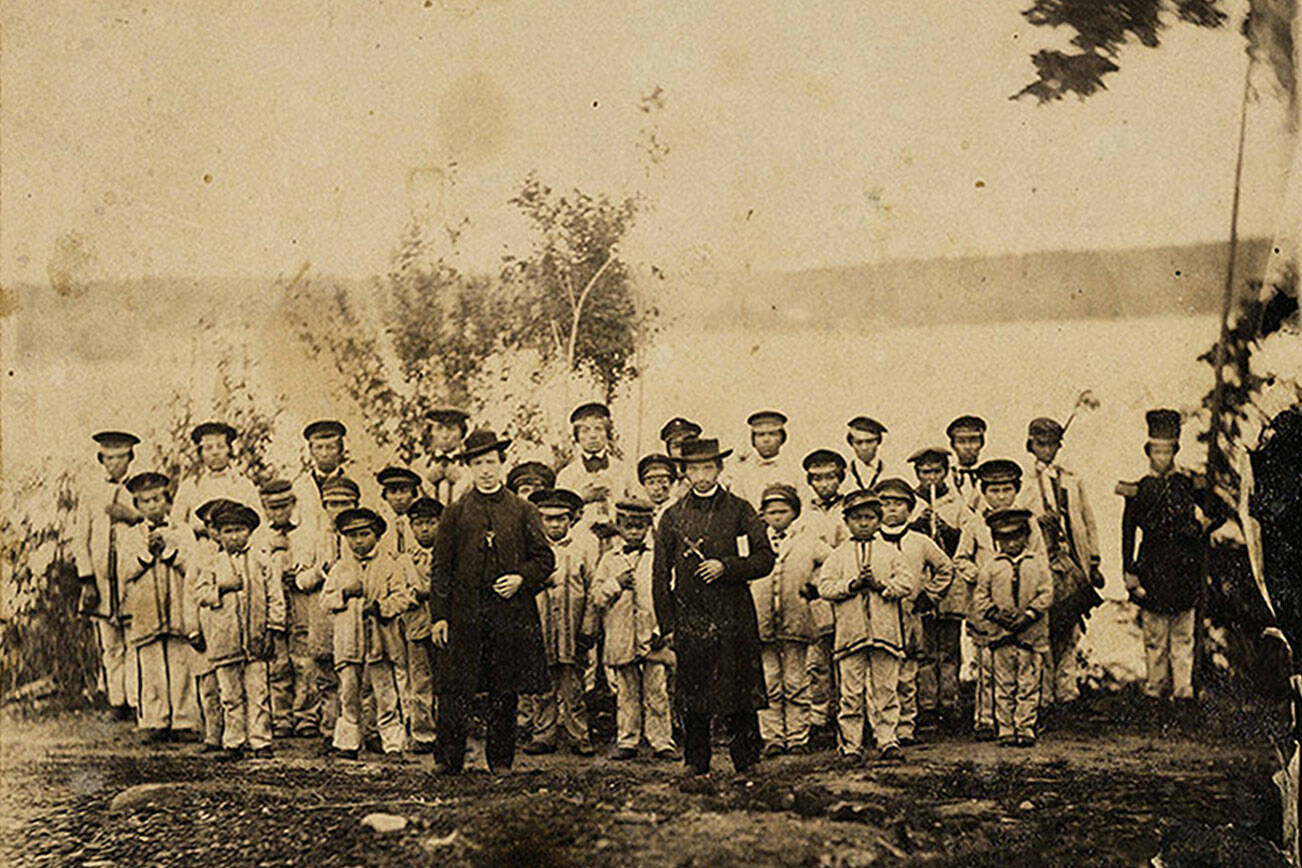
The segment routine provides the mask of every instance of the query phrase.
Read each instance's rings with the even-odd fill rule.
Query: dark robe
[[[447,619],[449,626],[448,647],[436,650],[434,665],[435,690],[441,693],[543,693],[550,687],[535,595],[544,589],[554,569],[554,555],[544,533],[538,511],[504,488],[488,496],[475,489],[466,493],[443,513],[432,553],[431,615],[434,623]],[[504,600],[491,589],[498,577],[518,573],[525,580],[516,594]]]
[[[691,491],[664,512],[656,533],[653,566],[654,603],[661,634],[673,634],[677,661],[677,702],[685,714],[732,714],[767,707],[756,614],[748,583],[771,573],[775,558],[762,523],[749,503],[719,487],[711,497],[700,497]],[[694,575],[703,558],[722,561],[724,575],[709,585]],[[740,554],[739,537],[747,538],[749,551],[745,557]],[[698,547],[700,555],[690,550],[689,543]]]

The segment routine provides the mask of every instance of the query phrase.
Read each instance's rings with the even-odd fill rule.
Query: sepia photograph
[[[1302,93],[1302,3],[1297,0],[999,0],[995,2],[363,0],[8,0],[0,5],[0,866],[174,866],[1108,866],[1302,868],[1298,829],[1302,725]]]

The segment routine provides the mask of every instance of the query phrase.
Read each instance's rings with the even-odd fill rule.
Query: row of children
[[[423,475],[399,466],[380,471],[377,511],[361,508],[362,490],[348,474],[343,424],[327,419],[305,429],[311,465],[296,481],[267,480],[251,505],[250,484],[229,465],[235,429],[209,422],[192,432],[204,469],[168,503],[169,480],[160,474],[126,475],[136,437],[119,431],[95,435],[108,484],[83,496],[77,552],[85,587],[83,609],[96,616],[109,698],[159,734],[203,722],[206,745],[267,752],[271,736],[331,734],[331,749],[355,756],[369,725],[385,752],[434,749],[434,632],[429,606],[432,554],[442,505],[473,487],[463,465],[467,415],[450,407],[430,412],[433,448]],[[886,758],[917,738],[919,712],[952,721],[957,717],[961,638],[965,630],[977,648],[976,731],[1009,741],[1034,739],[1036,706],[1049,697],[1075,698],[1075,648],[1089,604],[1049,614],[1057,583],[1060,599],[1101,583],[1092,517],[1077,478],[1054,463],[1064,429],[1051,419],[1034,420],[1027,434],[1036,484],[1023,491],[1021,466],[1009,460],[979,461],[986,423],[962,416],[947,428],[951,448],[923,448],[910,457],[917,484],[886,476],[876,452],[886,427],[865,416],[850,421],[846,437],[852,456],[824,448],[806,455],[795,483],[782,454],[786,417],[766,410],[751,416],[752,448],[723,475],[724,486],[758,509],[777,559],[771,573],[751,584],[768,705],[759,722],[768,754],[807,749],[811,731],[835,721],[842,753],[855,758],[863,750],[865,719]],[[517,464],[504,482],[536,506],[554,556],[554,574],[536,599],[552,689],[524,702],[529,753],[554,751],[562,729],[577,754],[593,753],[582,698],[595,676],[594,646],[618,697],[616,757],[634,756],[643,737],[657,756],[675,756],[669,713],[675,661],[671,639],[657,629],[648,541],[668,506],[690,491],[682,476],[683,443],[699,439],[700,427],[678,417],[661,429],[666,453],[643,456],[629,480],[613,453],[609,410],[589,403],[571,414],[578,455],[557,473],[537,461]],[[1179,415],[1150,413],[1150,476],[1118,489],[1127,496],[1126,585],[1143,608],[1152,693],[1173,675],[1176,696],[1189,695],[1184,636],[1189,584],[1187,540],[1206,528],[1169,518],[1197,513],[1191,493],[1172,506],[1170,492],[1192,492],[1191,476],[1174,469]],[[1144,535],[1138,559],[1132,555],[1136,528]]]

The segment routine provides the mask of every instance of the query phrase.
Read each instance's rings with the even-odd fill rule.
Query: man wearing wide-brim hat
[[[462,769],[470,703],[477,694],[488,695],[486,757],[490,770],[498,772],[510,769],[515,750],[518,695],[544,693],[550,686],[535,595],[546,587],[556,563],[536,509],[504,487],[505,453],[511,442],[488,430],[476,430],[466,438],[458,455],[474,486],[444,511],[433,550],[431,608],[433,642],[438,650],[435,656],[435,689],[439,694],[438,745],[436,753],[442,772],[457,773]]]
[[[713,716],[721,717],[730,739],[730,753],[734,768],[743,773],[759,760],[761,744],[756,710],[767,706],[756,614],[748,583],[768,574],[776,560],[764,526],[749,503],[721,488],[717,481],[730,450],[720,450],[718,440],[697,438],[683,441],[680,460],[692,488],[664,513],[656,533],[653,580],[656,615],[663,635],[673,635],[679,665],[677,701],[683,716],[685,761],[694,774],[706,774],[710,765],[710,726]]]
[[[194,513],[197,507],[212,499],[221,498],[238,502],[257,511],[261,510],[261,498],[256,485],[233,464],[234,446],[238,433],[234,427],[222,421],[208,421],[195,426],[190,433],[190,438],[197,450],[200,463],[197,476],[183,478],[178,482],[171,515],[178,521],[189,526],[196,533],[206,532],[203,521]]]

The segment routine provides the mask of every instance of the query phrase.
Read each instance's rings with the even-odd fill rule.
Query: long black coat
[[[443,513],[432,555],[431,613],[434,622],[449,621],[449,644],[436,652],[434,662],[435,689],[441,693],[539,693],[550,687],[535,595],[544,589],[554,569],[554,557],[535,508],[504,489],[487,496],[476,489],[466,493]],[[524,580],[518,592],[505,601],[491,589],[495,579],[506,574],[520,574]]]
[[[673,633],[678,662],[678,704],[687,713],[728,714],[767,707],[756,614],[748,583],[769,574],[776,560],[763,525],[748,502],[720,488],[711,497],[700,497],[690,492],[664,512],[654,541],[653,586],[656,613],[661,634]],[[720,560],[725,566],[723,576],[708,585],[694,575],[703,558]],[[745,537],[749,552],[743,557],[738,539]]]
[[[1156,613],[1171,614],[1194,607],[1198,600],[1201,578],[1203,549],[1206,543],[1203,531],[1194,514],[1201,481],[1189,473],[1177,470],[1161,477],[1150,473],[1133,484],[1118,486],[1126,498],[1123,516],[1123,566],[1126,571],[1137,575],[1146,593],[1138,602],[1139,606]],[[1133,554],[1136,528],[1142,532],[1137,556]]]

